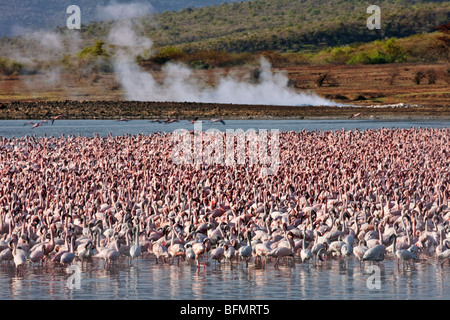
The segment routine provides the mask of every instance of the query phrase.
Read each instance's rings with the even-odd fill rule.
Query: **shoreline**
[[[189,102],[117,101],[92,101],[67,100],[63,101],[19,101],[0,103],[0,120],[38,120],[50,118],[64,113],[71,120],[82,119],[86,120],[91,119],[115,120],[120,118],[135,119],[161,119],[174,118],[182,120],[189,120],[197,117],[204,119],[221,118],[227,120],[274,120],[305,119],[340,120],[344,119],[373,120],[379,119],[386,120],[390,119],[401,120],[450,120],[450,105],[420,105],[396,104],[361,106],[292,106],[270,105],[255,105]]]

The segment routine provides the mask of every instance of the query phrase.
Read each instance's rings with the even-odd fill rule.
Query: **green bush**
[[[0,57],[0,74],[4,75],[8,75],[17,74],[24,68],[23,64],[17,62],[9,59]]]
[[[389,39],[383,43],[383,48],[385,52],[385,56],[388,61],[393,63],[396,62],[404,62],[406,61],[405,50],[397,43],[396,38],[393,38]]]
[[[64,54],[60,62],[66,72],[78,74],[78,79],[89,76],[90,74],[99,73],[112,73],[114,70],[110,54],[103,48],[105,42],[97,39],[92,46],[87,46],[77,53],[73,55]]]
[[[138,63],[144,64],[149,61],[156,64],[161,65],[171,61],[176,61],[184,63],[196,69],[205,69],[214,68],[231,67],[253,63],[257,58],[256,54],[248,53],[232,53],[221,50],[200,50],[187,52],[175,47],[165,47],[148,59],[144,59],[142,58],[138,59]]]
[[[349,64],[370,64],[370,58],[368,53],[364,51],[362,51],[352,56],[346,63]]]
[[[405,50],[398,44],[395,38],[392,38],[385,41],[375,41],[374,43],[375,49],[368,49],[359,52],[355,54],[348,59],[346,63],[349,64],[375,64],[394,63],[405,62],[406,60]]]
[[[150,61],[154,62],[154,63],[162,65],[170,61],[175,60],[180,60],[185,54],[183,50],[177,48],[171,47],[167,47],[163,48],[157,53],[154,56],[150,58]]]
[[[81,58],[93,57],[104,56],[109,56],[103,47],[104,43],[106,42],[99,40],[95,40],[95,42],[93,46],[88,46],[81,50],[77,55]]]
[[[333,48],[330,52],[330,56],[325,59],[327,63],[338,64],[344,64],[349,60],[352,49],[349,47],[335,47],[337,48]]]

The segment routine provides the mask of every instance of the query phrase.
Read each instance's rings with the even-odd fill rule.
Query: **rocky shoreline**
[[[434,105],[430,106],[402,104],[362,106],[289,106],[255,105],[222,104],[214,103],[178,102],[149,102],[127,101],[87,101],[67,100],[65,101],[19,101],[4,103],[0,103],[0,119],[4,120],[21,119],[47,119],[64,113],[68,119],[118,119],[122,118],[135,119],[164,119],[168,118],[191,119],[198,117],[202,119],[220,118],[227,119],[444,119],[450,119],[450,105]]]

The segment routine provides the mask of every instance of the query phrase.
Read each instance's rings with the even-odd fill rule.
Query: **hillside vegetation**
[[[192,7],[190,8],[217,5],[225,1],[232,2],[234,0],[166,0],[162,1],[154,0],[120,0],[116,1],[106,0],[98,0],[94,1],[90,0],[22,0],[18,1],[0,1],[0,37],[5,36],[12,36],[22,34],[25,30],[52,29],[66,25],[66,20],[69,16],[66,12],[66,8],[71,5],[78,5],[81,10],[82,23],[87,24],[93,21],[100,21],[102,10],[105,6],[117,4],[121,5],[126,4],[136,4],[144,6],[150,5],[153,12],[176,11],[185,8]]]
[[[419,33],[433,31],[433,27],[450,21],[450,1],[422,1],[400,0],[379,2],[382,26],[380,30],[368,30],[366,26],[368,1],[359,0],[257,0],[237,3],[224,3],[220,5],[195,9],[189,8],[176,12],[168,12],[140,18],[145,35],[152,39],[155,47],[174,46],[187,51],[210,50],[223,50],[229,52],[252,52],[268,50],[285,51],[315,50],[329,46],[336,46],[359,42],[369,42],[387,37],[404,37]],[[93,23],[82,29],[86,38],[102,38],[108,33],[111,23]]]
[[[258,64],[260,56],[266,57],[273,67],[285,67],[295,65],[312,65],[335,64],[341,65],[399,63],[447,63],[450,59],[450,32],[434,32],[415,35],[399,39],[394,37],[362,44],[355,44],[325,48],[315,53],[293,52],[261,51],[256,54],[244,53],[233,53],[217,50],[201,50],[193,52],[188,52],[172,47],[165,47],[148,59],[140,59],[141,65],[155,68],[155,65],[163,65],[170,61],[177,61],[185,63],[194,68],[207,69],[211,67],[229,67],[250,64]]]
[[[366,21],[370,14],[366,13],[368,2],[360,0],[255,0],[244,2],[223,3],[216,6],[183,9],[177,12],[167,12],[135,18],[132,23],[139,26],[142,35],[152,40],[153,46],[148,48],[146,55],[136,57],[143,68],[158,69],[169,61],[179,61],[198,69],[204,69],[258,64],[261,55],[267,58],[274,67],[308,64],[369,64],[410,62],[445,63],[449,62],[450,42],[448,22],[450,18],[450,1],[422,1],[400,0],[383,1],[379,3],[381,10],[381,30],[369,30],[366,26]],[[111,59],[114,55],[115,48],[108,43],[108,34],[115,21],[104,21],[83,25],[81,30],[75,31],[82,48],[75,52],[65,52],[66,46],[45,46],[48,38],[32,39],[28,37],[5,38],[0,40],[0,63],[0,73],[31,73],[35,69],[45,70],[57,68],[71,72],[77,72],[79,78],[92,73],[113,71]],[[10,52],[30,53],[31,57],[26,61],[15,61]],[[57,33],[62,36],[71,32],[62,27]],[[436,31],[435,26],[446,24],[447,28]]]

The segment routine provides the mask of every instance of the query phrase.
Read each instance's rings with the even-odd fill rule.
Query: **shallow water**
[[[128,122],[112,120],[58,120],[52,125],[49,123],[33,129],[30,125],[23,125],[27,120],[0,120],[0,136],[8,138],[29,135],[36,135],[37,137],[45,135],[58,137],[62,135],[75,135],[92,136],[96,134],[104,137],[110,133],[114,136],[129,134],[149,134],[157,132],[171,132],[178,129],[194,130],[194,125],[187,121],[181,121],[177,123],[168,124],[160,123],[154,123],[148,120],[133,120]],[[277,129],[282,132],[291,130],[298,131],[304,129],[308,131],[315,130],[339,130],[344,129],[348,130],[357,129],[359,130],[385,128],[403,128],[418,127],[441,128],[450,127],[450,120],[405,120],[401,121],[397,120],[226,120],[226,124],[216,123],[209,123],[209,121],[203,121],[200,129],[205,130],[215,128],[223,131],[227,129],[242,129],[244,130],[253,129],[257,130],[262,129]]]
[[[53,299],[57,300],[76,299],[91,300],[130,299],[223,300],[254,300],[347,299],[369,299],[373,300],[396,299],[450,299],[450,266],[437,264],[433,259],[414,263],[413,266],[398,270],[395,260],[386,260],[375,267],[379,273],[379,288],[371,286],[373,277],[377,275],[367,265],[360,266],[359,262],[353,259],[349,261],[327,260],[320,267],[313,264],[302,264],[298,259],[286,265],[282,262],[277,270],[273,266],[273,262],[269,262],[265,268],[250,262],[247,268],[244,262],[239,263],[215,265],[211,263],[198,271],[196,266],[182,261],[180,267],[176,264],[155,263],[155,258],[147,254],[129,264],[126,260],[119,261],[116,265],[105,268],[103,261],[95,261],[88,264],[75,263],[81,270],[80,287],[71,289],[68,286],[68,279],[73,274],[63,267],[50,265],[42,267],[26,266],[22,274],[17,274],[14,265],[0,268],[0,299]]]

